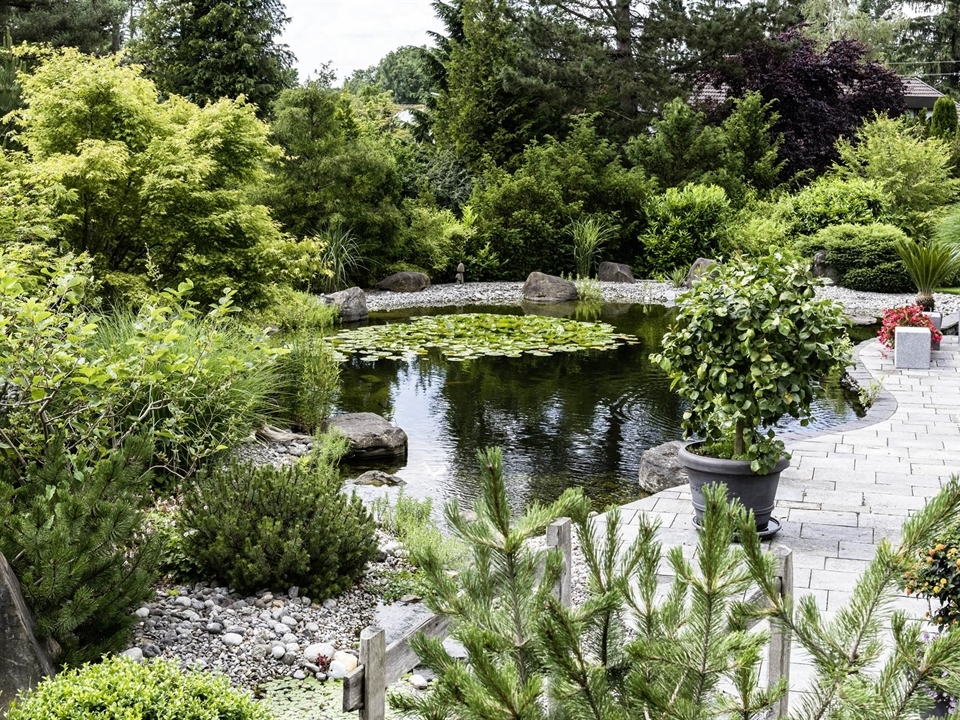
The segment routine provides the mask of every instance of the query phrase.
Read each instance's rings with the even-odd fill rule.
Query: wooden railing
[[[360,633],[360,665],[343,679],[343,712],[359,711],[360,720],[384,720],[386,708],[386,688],[419,664],[419,658],[410,646],[410,641],[418,632],[429,638],[443,639],[447,636],[451,621],[449,617],[432,615],[388,646],[383,628],[369,627]],[[547,547],[559,549],[563,558],[563,569],[555,590],[556,596],[566,606],[571,605],[572,551],[572,523],[567,517],[548,525],[546,536]],[[768,657],[768,686],[772,687],[781,678],[789,679],[791,644],[790,633],[771,621]],[[792,552],[787,548],[778,548],[778,575],[781,595],[793,593],[793,573]],[[775,717],[786,717],[788,708],[788,691],[775,707]]]

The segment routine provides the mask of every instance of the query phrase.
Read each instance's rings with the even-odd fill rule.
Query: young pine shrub
[[[96,665],[87,665],[66,671],[43,681],[33,690],[22,695],[13,703],[6,720],[99,720],[103,718],[173,718],[179,720],[270,720],[270,714],[265,705],[258,704],[247,694],[233,688],[225,675],[182,671],[176,661],[159,659],[140,664],[126,658],[112,657]]]
[[[329,598],[352,586],[376,552],[373,519],[356,494],[344,495],[335,462],[339,455],[331,445],[344,445],[326,437],[321,443],[326,447],[306,465],[279,467],[235,464],[203,474],[185,490],[180,518],[185,553],[208,575],[243,593],[266,588],[302,587],[312,598]]]
[[[123,649],[134,621],[133,610],[151,596],[158,546],[144,539],[141,499],[151,483],[147,467],[154,452],[148,437],[133,436],[119,449],[105,452],[94,464],[87,464],[65,451],[62,438],[54,438],[41,461],[22,471],[11,463],[0,464],[0,550],[10,563],[19,580],[27,604],[36,618],[37,635],[54,639],[61,648],[57,663],[72,665],[97,659],[104,653]]]

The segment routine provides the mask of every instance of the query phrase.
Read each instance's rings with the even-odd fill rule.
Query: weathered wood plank
[[[559,549],[563,558],[563,566],[560,579],[556,590],[558,599],[563,606],[568,607],[572,604],[572,523],[570,518],[561,518],[549,525],[546,530],[546,546]]]
[[[781,677],[786,681],[788,689],[774,708],[774,717],[787,717],[789,706],[789,685],[792,637],[789,629],[775,620],[771,620],[770,636],[768,657],[769,673],[768,686],[772,687]],[[780,591],[781,597],[792,597],[794,590],[794,575],[792,549],[780,546],[775,551],[778,561],[778,569],[777,573],[780,579]]]
[[[386,647],[384,660],[383,683],[385,687],[400,679],[403,675],[417,665],[419,659],[408,643],[416,633],[422,633],[428,637],[445,638],[451,621],[447,616],[431,615],[401,638]],[[343,679],[343,712],[349,712],[360,709],[364,704],[365,669],[363,664]]]
[[[365,669],[363,685],[364,693],[363,705],[360,709],[360,720],[385,720],[385,689],[387,684],[385,680],[386,654],[385,631],[380,628],[366,628],[361,632],[360,641],[360,661]]]

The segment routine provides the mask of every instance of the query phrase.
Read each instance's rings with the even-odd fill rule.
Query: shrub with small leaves
[[[188,673],[180,670],[176,661],[158,659],[141,664],[122,657],[112,657],[97,665],[86,665],[63,672],[40,683],[33,691],[23,694],[14,702],[7,716],[7,720],[95,720],[103,718],[175,718],[179,720],[269,720],[271,715],[265,706],[257,704],[249,695],[233,688],[225,675],[206,673]]]
[[[905,306],[901,307],[888,309],[884,311],[881,328],[878,333],[878,338],[881,344],[890,349],[895,348],[895,327],[916,327],[929,328],[931,332],[931,342],[935,344],[942,339],[942,334],[933,324],[929,317],[923,314],[923,308],[919,306]]]
[[[299,586],[315,598],[328,598],[352,586],[376,552],[373,519],[356,494],[344,495],[336,464],[345,444],[326,437],[320,443],[326,447],[306,465],[281,467],[235,464],[204,474],[185,490],[180,519],[185,553],[207,574],[244,593],[267,587],[280,588]]]

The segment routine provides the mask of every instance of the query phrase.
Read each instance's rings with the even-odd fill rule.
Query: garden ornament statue
[[[465,268],[464,263],[460,262],[457,267],[456,278],[456,284],[460,285],[464,284],[464,276]]]

